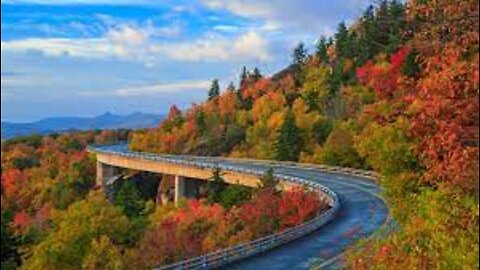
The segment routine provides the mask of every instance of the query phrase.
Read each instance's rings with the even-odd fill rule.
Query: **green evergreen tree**
[[[329,47],[333,45],[334,44],[334,40],[333,37],[329,37],[327,41],[327,47]]]
[[[293,64],[298,65],[302,65],[305,63],[308,53],[303,42],[300,42],[294,49],[292,55],[293,60]]]
[[[405,5],[401,2],[396,0],[392,0],[389,4],[388,9],[388,13],[390,25],[389,24],[390,30],[388,40],[387,52],[394,53],[400,46],[405,41],[403,35],[406,29],[407,24],[406,21],[406,9]]]
[[[259,188],[264,189],[273,188],[275,189],[279,183],[279,181],[274,175],[274,171],[272,167],[269,167],[260,178]]]
[[[2,212],[1,225],[1,269],[16,269],[20,265],[21,259],[20,252],[18,251],[19,239],[13,235],[7,223],[7,219]]]
[[[337,31],[335,35],[335,50],[337,58],[341,58],[345,57],[348,53],[349,47],[348,49],[349,43],[349,35],[348,30],[344,22],[342,22],[337,26]]]
[[[234,92],[236,90],[234,85],[233,82],[230,82],[230,83],[227,88],[227,92],[228,91]]]
[[[409,77],[416,77],[420,72],[421,71],[419,63],[417,62],[418,52],[414,51],[413,51],[408,54],[408,55],[402,68],[402,70],[403,74]]]
[[[333,128],[332,122],[327,119],[320,119],[314,123],[312,130],[313,131],[315,135],[315,139],[318,144],[321,145],[326,141],[329,135]]]
[[[360,28],[361,32],[361,35],[358,42],[359,51],[358,60],[359,65],[361,65],[370,59],[374,57],[378,50],[378,46],[374,43],[375,31],[375,19],[374,8],[371,4],[364,12],[360,20],[361,24]]]
[[[250,75],[245,66],[243,66],[241,75],[240,76],[240,82],[239,87],[237,93],[237,97],[240,102],[240,105],[242,109],[249,110],[251,109],[253,104],[253,100],[250,98],[245,99],[243,95],[243,92],[247,86],[247,82]],[[257,68],[258,73],[261,77],[261,75]]]
[[[220,94],[220,89],[218,79],[214,79],[212,82],[210,89],[208,93],[208,100],[211,100],[219,96]]]
[[[290,111],[289,111],[286,116],[284,121],[278,133],[276,142],[275,143],[275,149],[276,151],[275,156],[277,160],[284,161],[297,161],[303,145],[301,133],[301,131],[296,125],[295,115]]]
[[[207,201],[210,203],[220,203],[222,198],[222,194],[226,188],[226,184],[223,178],[222,177],[222,173],[221,169],[217,166],[212,171],[212,175],[208,180],[206,194],[207,192]]]
[[[234,206],[237,205],[244,203],[250,200],[251,196],[251,188],[245,186],[239,185],[228,185],[224,191],[222,192],[221,199],[221,204],[224,208],[229,209]]]
[[[321,63],[327,63],[328,61],[329,60],[327,51],[328,47],[327,40],[325,36],[321,36],[319,40],[316,45],[316,54],[319,59]]]
[[[141,215],[145,207],[145,201],[141,198],[141,194],[133,183],[129,181],[124,181],[115,196],[114,204],[122,209],[122,211],[127,217],[132,218],[137,217]]]
[[[205,112],[201,111],[203,110],[198,110],[195,114],[195,124],[199,133],[202,135],[207,131],[206,116]]]
[[[340,59],[333,68],[332,72],[330,74],[329,82],[330,86],[329,88],[330,92],[330,96],[332,96],[337,93],[338,93],[342,84],[343,79],[344,81],[343,68],[344,64],[343,63],[343,59]]]
[[[256,67],[255,67],[252,74],[252,77],[255,82],[261,79],[263,76],[260,72],[258,68]]]
[[[247,67],[243,66],[242,71],[240,77],[240,81],[239,88],[241,89],[245,87],[245,84],[248,77],[248,73],[246,68]]]
[[[379,48],[379,51],[385,51],[389,43],[391,31],[392,18],[390,18],[389,13],[389,4],[388,0],[381,0],[378,5],[376,9],[375,22],[375,27],[373,39]],[[394,20],[397,18],[393,18]]]

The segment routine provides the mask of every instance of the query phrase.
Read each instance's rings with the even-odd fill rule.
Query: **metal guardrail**
[[[212,252],[204,255],[181,261],[172,264],[160,266],[156,269],[160,270],[175,269],[207,269],[219,267],[241,259],[261,253],[308,234],[334,219],[340,208],[340,202],[338,196],[330,189],[320,184],[303,178],[280,174],[275,174],[276,177],[282,180],[303,185],[312,189],[318,192],[322,199],[326,198],[331,208],[310,220],[304,223],[277,233],[269,235],[265,237],[241,244]],[[88,146],[87,151],[94,152],[112,154],[136,159],[149,160],[171,163],[201,168],[213,168],[218,167],[223,170],[225,170],[261,176],[265,171],[219,164],[219,161],[233,159],[221,158],[212,158],[158,154],[135,152],[120,150],[115,150],[115,146]],[[316,165],[315,168],[325,171],[334,172],[340,172],[345,174],[367,178],[377,177],[370,172],[354,169],[320,165]],[[266,163],[284,166],[298,166],[294,163],[269,161],[246,160],[264,164]]]
[[[379,174],[373,171],[351,168],[327,165],[323,164],[303,163],[295,163],[282,161],[268,160],[263,160],[244,158],[237,158],[239,159],[231,158],[219,157],[220,160],[233,161],[237,160],[238,161],[254,162],[258,164],[267,164],[279,166],[297,167],[318,169],[318,170],[327,172],[340,173],[352,176],[360,177],[365,178],[372,180],[377,180],[380,176]]]

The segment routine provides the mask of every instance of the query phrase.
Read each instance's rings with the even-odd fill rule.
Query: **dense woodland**
[[[313,51],[301,42],[293,51],[291,66],[270,77],[262,76],[260,69],[242,69],[238,86],[232,84],[222,91],[217,80],[213,80],[205,102],[183,111],[173,106],[167,118],[155,129],[132,132],[120,131],[87,132],[13,139],[2,143],[2,268],[49,269],[103,269],[146,268],[199,254],[248,240],[301,223],[326,207],[308,190],[283,191],[275,189],[276,183],[271,171],[262,178],[264,185],[257,191],[222,184],[220,171],[214,169],[206,198],[183,203],[180,207],[156,204],[146,198],[140,189],[127,181],[119,187],[115,201],[110,204],[94,186],[95,159],[84,151],[87,143],[105,143],[129,139],[131,149],[150,152],[257,158],[317,163],[375,170],[383,176],[378,180],[382,186],[393,217],[398,225],[395,232],[381,239],[362,241],[348,253],[347,263],[351,269],[477,269],[479,260],[479,165],[478,131],[479,125],[479,63],[478,2],[473,0],[409,1],[405,3],[385,0],[367,9],[357,21],[348,27],[341,22],[333,38],[320,37]]]

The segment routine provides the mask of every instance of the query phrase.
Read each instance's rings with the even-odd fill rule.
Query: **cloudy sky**
[[[124,114],[135,112],[165,113],[172,103],[186,109],[192,102],[204,101],[211,79],[218,78],[224,87],[231,81],[236,82],[243,65],[252,68],[256,66],[265,74],[272,74],[290,62],[290,50],[301,40],[312,46],[320,35],[331,35],[339,21],[352,21],[368,4],[368,0],[176,0],[12,0],[1,0],[1,120],[24,122],[54,116],[94,116],[108,111],[113,113]]]

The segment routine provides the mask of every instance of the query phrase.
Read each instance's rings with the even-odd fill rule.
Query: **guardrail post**
[[[207,258],[205,255],[202,259],[202,267],[207,267],[208,263],[207,262]]]
[[[277,235],[276,234],[272,236],[270,243],[272,245],[274,245],[276,241],[277,237]]]

